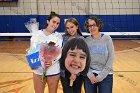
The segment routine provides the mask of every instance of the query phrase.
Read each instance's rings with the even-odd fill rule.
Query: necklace
[[[47,36],[53,33],[51,32],[53,31],[47,30],[47,27],[44,31],[44,34]]]

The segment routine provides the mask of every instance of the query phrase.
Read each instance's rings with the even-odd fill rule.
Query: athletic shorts
[[[48,69],[46,71],[46,76],[52,76],[60,74],[60,65],[58,60],[57,62],[55,62],[52,66],[48,67]],[[43,68],[41,66],[35,70],[33,70],[34,73],[38,75],[42,75],[43,73]]]

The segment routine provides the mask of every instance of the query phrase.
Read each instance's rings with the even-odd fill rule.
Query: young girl
[[[60,59],[60,66],[61,68],[64,72],[65,73],[64,76],[61,76],[61,81],[63,89],[63,93],[81,93],[81,88],[83,83],[83,79],[85,78],[83,78],[87,73],[89,68],[90,62],[89,64],[90,60],[90,55],[88,47],[84,40],[81,38],[73,38],[67,42],[64,46],[62,50],[62,55]],[[70,87],[70,82],[72,79],[73,83]]]
[[[75,18],[70,18],[66,20],[65,25],[65,34],[63,36],[63,45],[69,40],[72,38],[78,37],[82,37],[83,36],[80,29],[78,22]]]
[[[56,63],[54,64],[51,63],[53,62],[45,62],[45,66],[49,68],[46,71],[46,76],[45,74],[46,78],[43,83],[41,80],[41,77],[43,73],[43,67],[41,66],[33,70],[34,74],[33,72],[33,78],[35,93],[44,93],[46,82],[48,86],[48,89],[49,93],[57,93],[58,84],[60,77],[60,67],[59,62],[58,60],[54,60],[53,63]],[[59,33],[55,31],[58,27],[60,23],[60,16],[54,12],[50,12],[52,13],[49,15],[47,20],[46,21],[46,28],[42,30],[39,30],[37,33],[37,35],[39,39],[36,41],[35,42],[33,38],[31,38],[31,42],[35,43],[36,45],[40,45],[42,43],[51,42],[49,41],[55,42],[56,45],[60,47],[62,46],[62,35]],[[61,56],[57,57],[57,59],[61,58],[59,57]]]

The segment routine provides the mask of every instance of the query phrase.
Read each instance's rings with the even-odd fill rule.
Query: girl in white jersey
[[[45,87],[47,82],[48,87],[48,91],[50,91],[47,93],[57,93],[58,84],[60,76],[60,68],[59,63],[58,61],[61,56],[61,55],[57,57],[58,58],[51,62],[45,62],[45,66],[49,68],[47,69],[44,82],[41,81],[41,77],[43,73],[43,69],[42,66],[39,67],[33,70],[34,74],[33,72],[33,78],[35,93],[44,93]],[[33,37],[32,39],[31,37],[31,42],[36,44],[39,45],[40,45],[40,43],[50,42],[51,41],[56,43],[56,47],[57,46],[61,47],[62,45],[62,38],[61,34],[55,31],[58,27],[60,23],[60,16],[54,12],[50,12],[52,13],[49,15],[47,20],[46,21],[46,28],[43,30],[39,30],[37,33],[37,35],[39,39],[34,41]],[[54,63],[56,64],[53,64]]]

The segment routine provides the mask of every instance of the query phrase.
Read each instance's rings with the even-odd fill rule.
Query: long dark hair
[[[50,21],[52,18],[57,17],[60,19],[60,15],[52,11],[51,12],[50,14],[49,14],[47,19],[46,20]],[[45,21],[45,28],[48,26],[47,21]]]
[[[77,33],[81,36],[83,36],[81,32],[81,29],[80,29],[78,21],[74,18],[70,18],[66,20],[65,25],[65,35],[69,35],[69,34],[66,29],[66,25],[68,22],[72,23],[76,26],[78,26]]]
[[[62,70],[67,70],[65,66],[65,60],[67,56],[67,51],[68,53],[69,49],[74,50],[75,48],[80,49],[84,52],[85,52],[87,56],[86,57],[86,65],[85,69],[81,72],[80,73],[80,74],[85,75],[87,74],[89,67],[91,58],[90,55],[89,49],[85,41],[81,38],[77,38],[79,37],[75,38],[74,38],[68,41],[64,46],[62,50],[62,54],[60,60],[60,66]]]

